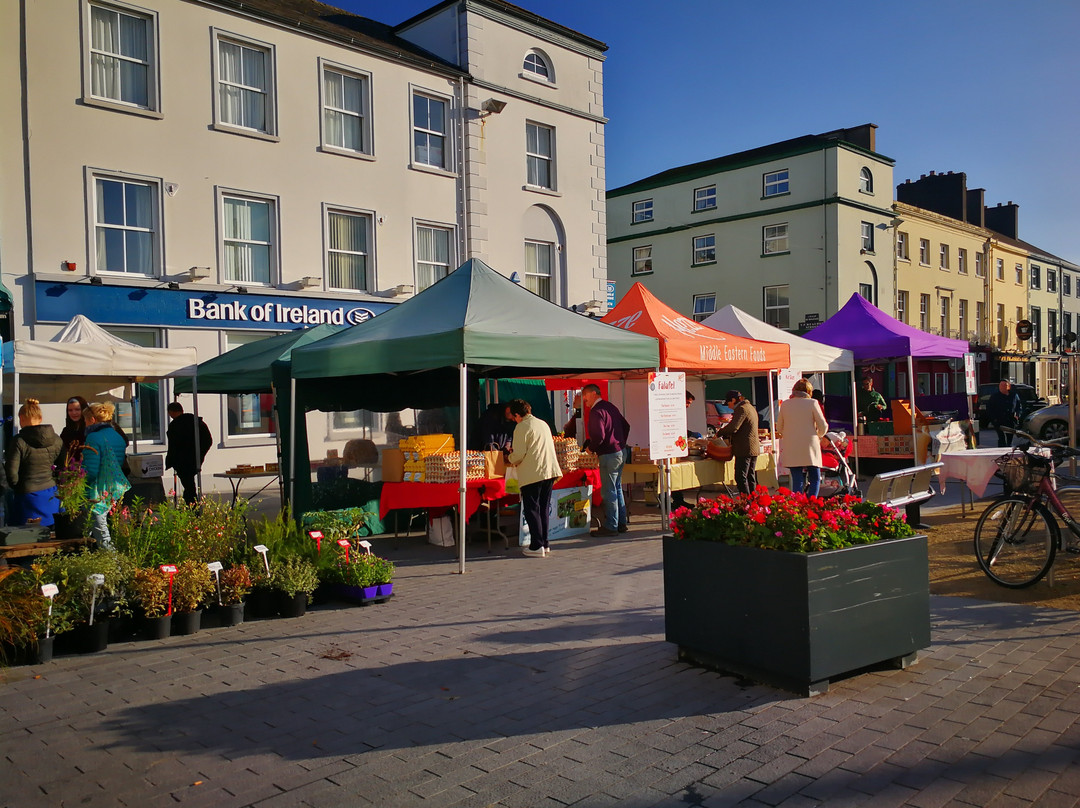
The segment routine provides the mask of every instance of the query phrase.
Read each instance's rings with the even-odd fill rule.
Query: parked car
[[[1016,383],[1012,385],[1012,390],[1016,391],[1020,397],[1022,409],[1021,420],[1033,412],[1048,407],[1048,402],[1044,399],[1039,397],[1035,389],[1029,385]],[[985,420],[985,411],[990,395],[999,388],[997,383],[979,385],[975,413],[980,430],[991,428],[989,422]]]
[[[723,423],[731,420],[732,410],[722,402],[715,400],[706,400],[705,404],[708,435],[712,436],[720,426]]]
[[[1042,440],[1052,440],[1067,437],[1069,416],[1067,404],[1058,404],[1041,408],[1028,414],[1022,420],[1020,429]]]

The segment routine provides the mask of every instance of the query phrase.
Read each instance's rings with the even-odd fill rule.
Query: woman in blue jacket
[[[84,412],[86,430],[82,461],[86,474],[87,495],[91,503],[91,534],[100,547],[111,547],[111,538],[108,527],[107,516],[113,505],[121,501],[124,495],[131,487],[121,468],[126,448],[125,440],[113,427],[114,406],[110,403],[95,403],[88,404]]]

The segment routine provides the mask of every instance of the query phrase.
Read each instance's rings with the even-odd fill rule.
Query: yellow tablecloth
[[[671,490],[676,491],[700,488],[701,486],[721,484],[734,486],[734,460],[718,461],[706,458],[671,463]],[[653,464],[630,463],[623,466],[623,484],[651,484],[655,487],[659,474],[660,466]],[[771,454],[758,455],[757,464],[758,480],[759,484],[775,488],[776,480],[775,471]]]

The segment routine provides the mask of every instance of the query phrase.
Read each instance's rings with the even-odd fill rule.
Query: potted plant
[[[69,611],[74,629],[64,635],[64,639],[70,639],[76,652],[93,653],[107,648],[110,617],[124,615],[128,609],[124,584],[128,577],[129,561],[114,551],[83,549],[75,553],[59,553],[44,557],[40,563],[42,583],[56,583],[60,591],[54,601],[54,614],[57,608]]]
[[[0,663],[24,662],[38,664],[51,661],[53,653],[53,644],[56,633],[70,628],[71,623],[66,610],[54,608],[49,615],[49,599],[42,594],[40,581],[40,566],[35,569],[8,568],[0,570]]]
[[[329,586],[333,596],[348,601],[363,602],[375,599],[378,595],[378,585],[376,579],[374,566],[371,562],[374,556],[367,554],[353,554],[348,561],[344,552],[337,552],[335,564],[323,568],[321,572],[323,581]]]
[[[221,626],[232,626],[241,624],[244,619],[244,598],[252,591],[253,585],[250,573],[246,565],[238,564],[223,570],[219,573],[220,579],[221,604],[219,608],[220,622]]]
[[[387,559],[373,555],[371,555],[372,576],[378,588],[377,596],[380,598],[387,598],[391,596],[393,592],[393,587],[392,580],[395,568],[393,563]]]
[[[318,571],[315,565],[299,557],[287,557],[278,561],[272,566],[269,577],[269,587],[279,593],[281,617],[299,617],[304,615],[309,598],[319,583]]]
[[[173,618],[173,630],[175,634],[186,635],[196,633],[201,626],[202,607],[214,589],[213,578],[205,563],[189,559],[177,565],[177,572],[173,575],[172,588]]]
[[[54,518],[54,533],[58,540],[81,538],[86,535],[86,528],[89,515],[89,501],[87,497],[85,481],[86,473],[80,462],[72,458],[61,468],[57,471],[57,491],[61,509]]]
[[[127,590],[132,603],[141,616],[144,637],[151,639],[164,639],[170,635],[172,617],[169,611],[169,577],[156,567],[142,567],[133,569],[127,582]]]
[[[694,508],[676,509],[671,524],[673,535],[663,540],[666,637],[678,646],[680,658],[808,694],[826,690],[831,677],[884,662],[907,665],[930,643],[928,564],[926,536],[916,536],[898,511],[849,497],[825,500],[782,489],[774,496],[761,487],[753,494],[702,501]]]

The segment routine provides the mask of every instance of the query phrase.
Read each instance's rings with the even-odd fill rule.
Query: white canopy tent
[[[851,350],[831,346],[809,340],[770,325],[729,304],[711,315],[702,322],[709,327],[729,333],[765,341],[787,343],[790,349],[791,369],[804,373],[845,372],[851,375],[852,427],[854,433],[858,422],[857,418],[855,364],[854,355]],[[776,413],[770,413],[770,429],[776,420]],[[859,458],[856,445],[856,472],[858,473]],[[770,407],[773,398],[770,394]]]
[[[146,381],[185,376],[193,378],[194,412],[198,424],[197,355],[195,347],[169,348],[152,348],[135,345],[109,333],[83,315],[76,315],[51,341],[15,340],[2,345],[2,379],[0,393],[4,402],[17,404],[27,398],[34,398],[43,403],[64,403],[76,394],[89,400],[118,399],[132,400],[133,417],[137,417],[138,408],[134,404],[135,384]],[[195,444],[198,455],[198,430],[196,425]]]

